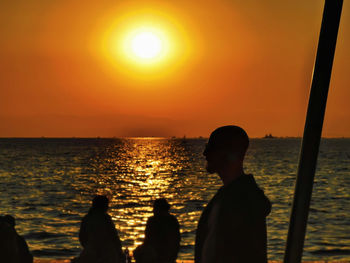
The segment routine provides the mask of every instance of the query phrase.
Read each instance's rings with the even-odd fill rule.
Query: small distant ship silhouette
[[[270,133],[271,134],[267,134],[262,138],[267,139],[277,138],[275,137]]]

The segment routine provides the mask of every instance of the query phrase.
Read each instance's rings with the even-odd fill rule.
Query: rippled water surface
[[[152,215],[152,200],[159,197],[166,197],[172,205],[171,211],[180,221],[182,238],[179,259],[192,259],[196,225],[203,207],[222,184],[216,175],[208,175],[205,171],[205,162],[202,156],[205,139],[171,139],[137,138],[134,139],[0,139],[0,214],[13,214],[17,220],[17,229],[26,239],[35,256],[43,258],[66,258],[76,256],[81,250],[78,239],[78,234],[81,217],[88,211],[92,196],[97,193],[107,195],[111,198],[110,213],[119,231],[124,247],[134,248],[142,242],[145,224],[148,217]],[[350,259],[350,139],[323,139],[321,146],[307,233],[304,260],[331,259]],[[245,172],[254,174],[257,181],[273,204],[273,210],[268,219],[269,259],[282,259],[286,238],[300,143],[300,139],[253,139],[245,163]]]

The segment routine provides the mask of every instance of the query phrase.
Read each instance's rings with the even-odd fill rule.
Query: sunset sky
[[[177,1],[53,0],[33,0],[19,1],[5,0],[0,2],[0,137],[53,137],[174,136],[208,136],[212,130],[221,125],[234,124],[243,126],[251,137],[260,137],[268,133],[278,136],[302,136],[313,67],[321,21],[324,1],[318,0],[255,0]],[[350,0],[344,2],[323,133],[327,137],[350,137]],[[141,38],[150,33],[161,45],[160,53],[153,59],[137,57],[137,37]]]

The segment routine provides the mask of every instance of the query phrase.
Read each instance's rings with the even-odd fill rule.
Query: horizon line
[[[193,136],[189,137],[185,136],[60,136],[62,137],[54,136],[0,136],[0,139],[209,139],[209,137],[199,136]],[[267,138],[263,136],[261,137],[249,137],[249,139],[293,139],[293,138],[297,139],[301,139],[304,137],[300,136],[274,136],[271,138]],[[335,137],[329,136],[320,137],[323,139],[350,139],[350,137],[342,136],[333,136]]]

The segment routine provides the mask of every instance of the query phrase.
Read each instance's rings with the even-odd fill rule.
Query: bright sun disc
[[[135,55],[140,58],[145,59],[151,59],[156,57],[161,53],[162,49],[162,42],[160,38],[156,35],[150,32],[143,32],[138,34],[132,39],[131,44],[132,50]]]

